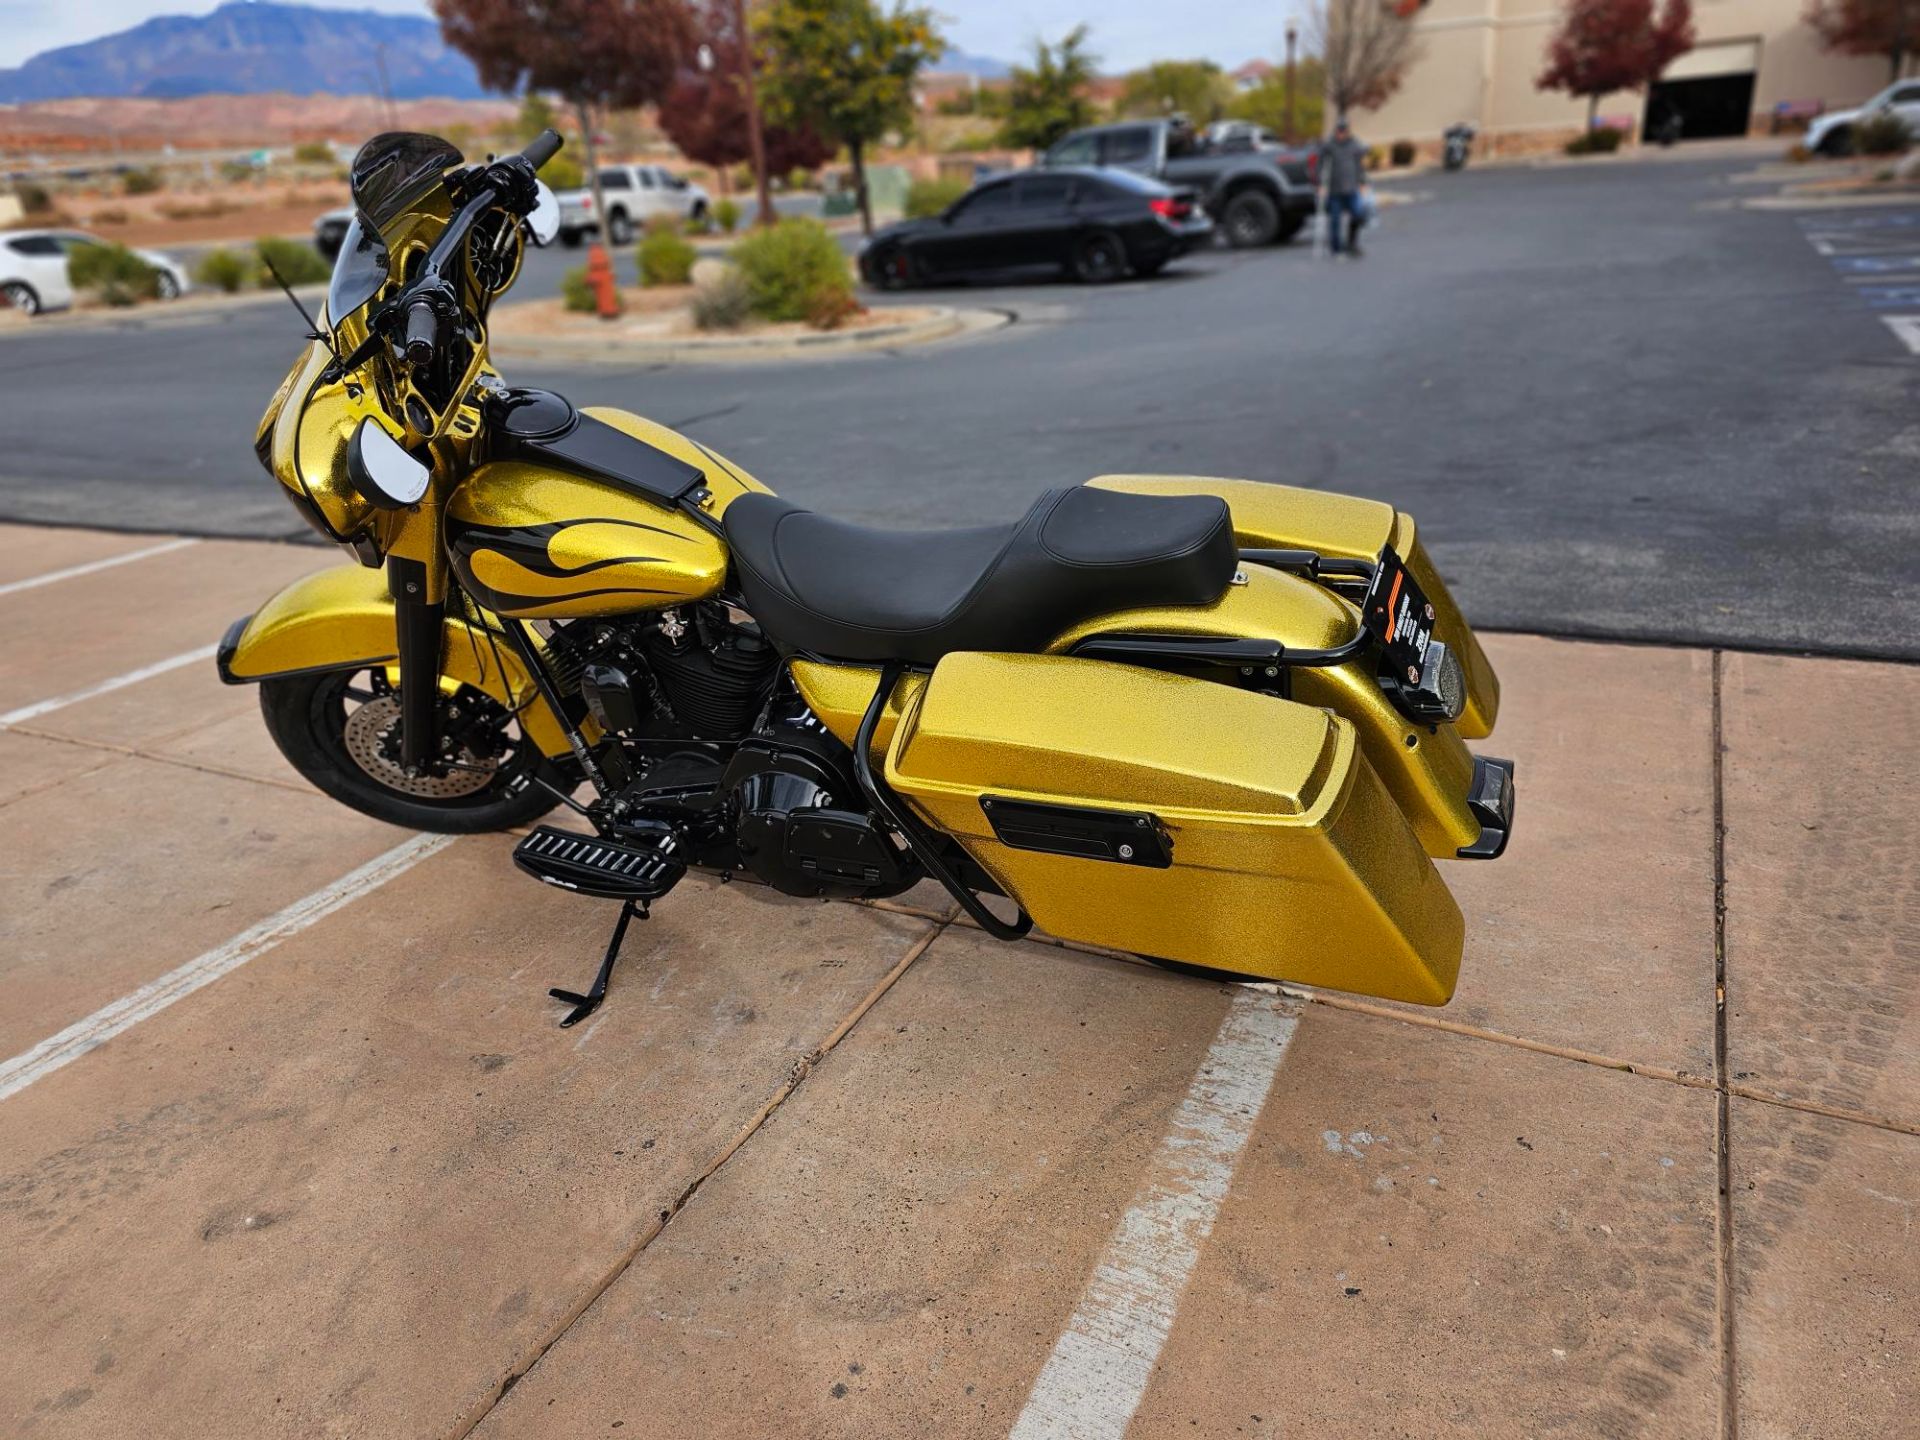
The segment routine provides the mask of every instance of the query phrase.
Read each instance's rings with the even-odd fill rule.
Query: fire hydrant
[[[605,320],[617,319],[622,311],[616,279],[608,252],[603,245],[596,242],[589,249],[586,280],[594,295],[598,315]]]

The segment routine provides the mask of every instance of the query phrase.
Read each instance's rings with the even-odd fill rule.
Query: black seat
[[[1105,612],[1129,607],[1202,605],[1218,599],[1235,573],[1237,550],[1228,506],[1216,496],[1160,497],[1074,487],[1045,493],[1021,521],[1005,525],[938,531],[892,531],[845,524],[768,494],[746,494],[728,504],[723,520],[743,599],[774,638],[819,656],[846,660],[932,662],[953,650],[1036,652],[1070,626]]]

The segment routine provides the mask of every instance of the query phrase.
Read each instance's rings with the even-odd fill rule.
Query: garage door
[[[1712,43],[1698,47],[1679,57],[1666,68],[1661,77],[1664,82],[1756,73],[1758,66],[1760,45],[1758,40],[1732,40]]]

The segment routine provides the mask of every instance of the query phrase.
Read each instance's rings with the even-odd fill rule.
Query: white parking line
[[[30,704],[0,715],[0,731],[74,704],[106,694],[170,671],[210,659],[215,655],[218,645],[209,645],[171,657],[95,684],[75,692]]]
[[[268,951],[360,897],[376,889],[452,843],[454,836],[418,835],[311,895],[304,897],[226,942],[122,997],[0,1065],[0,1101],[10,1097],[139,1023]]]
[[[1298,1013],[1269,993],[1239,991],[1149,1168],[1148,1176],[1111,1238],[1078,1305],[1040,1374],[1011,1433],[1011,1440],[1121,1440],[1138,1407],[1173,1323],[1177,1306],[1296,1028]]]
[[[1898,316],[1880,316],[1882,320],[1911,353],[1920,354],[1920,315],[1902,315]]]
[[[175,551],[197,544],[197,539],[181,538],[159,544],[0,585],[0,596],[6,595],[94,573],[121,565]]]

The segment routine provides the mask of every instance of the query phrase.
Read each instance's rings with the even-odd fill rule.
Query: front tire
[[[11,282],[0,288],[0,294],[4,294],[9,304],[21,313],[29,317],[37,316],[41,310],[41,303],[38,295],[32,287],[22,282]]]
[[[1261,190],[1247,188],[1231,196],[1222,211],[1220,225],[1231,248],[1253,248],[1272,243],[1279,234],[1280,213],[1273,199]]]
[[[917,278],[912,258],[901,246],[891,246],[874,258],[873,266],[878,286],[886,291],[898,291],[913,287]]]
[[[441,700],[442,726],[446,733],[491,734],[475,727],[498,723],[498,747],[477,741],[454,749],[462,768],[409,778],[390,754],[397,717],[397,699],[386,688],[383,669],[286,676],[260,682],[262,716],[279,750],[301,775],[327,795],[374,819],[418,830],[454,834],[494,831],[526,824],[551,810],[559,801],[535,777],[563,792],[572,787],[491,698],[467,688]]]
[[[180,283],[169,273],[162,271],[158,275],[156,285],[157,298],[161,301],[166,302],[179,299],[182,293]]]
[[[1085,284],[1105,284],[1119,279],[1126,273],[1127,265],[1125,249],[1118,237],[1107,231],[1094,231],[1082,237],[1075,246],[1071,267],[1074,278]]]
[[[633,224],[624,211],[615,211],[608,216],[607,227],[608,244],[615,247],[623,247],[631,243],[634,237]]]
[[[1853,138],[1851,126],[1840,126],[1823,136],[1817,152],[1829,158],[1843,158],[1853,153]]]

